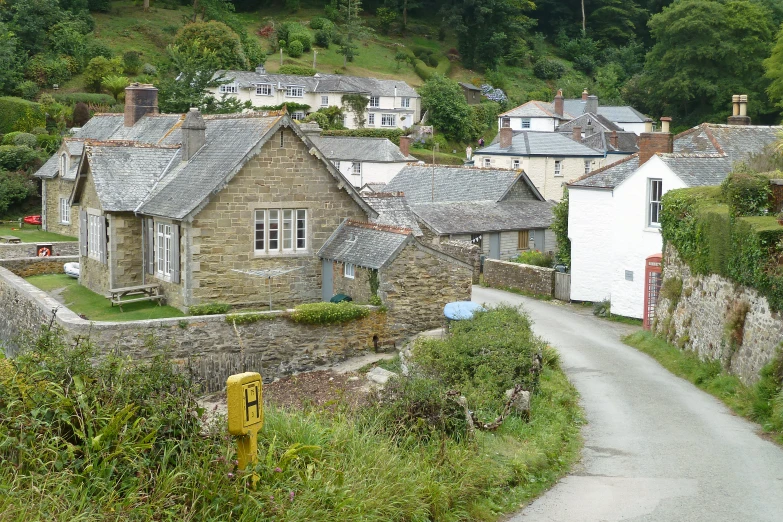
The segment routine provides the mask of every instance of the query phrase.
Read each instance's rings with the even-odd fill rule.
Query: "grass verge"
[[[701,361],[694,352],[681,350],[647,331],[640,331],[623,338],[625,343],[651,356],[672,373],[689,381],[722,401],[736,413],[759,424],[778,444],[783,444],[783,390],[781,386],[783,379],[783,357],[779,351],[776,359],[761,370],[759,379],[755,385],[749,386],[742,383],[739,378],[723,371],[719,361]]]
[[[35,226],[29,225],[25,225],[22,229],[17,225],[0,224],[0,236],[5,236],[7,235],[19,237],[23,242],[48,242],[71,241],[76,241],[76,238],[39,230]]]
[[[168,306],[159,306],[153,301],[124,304],[122,312],[117,306],[112,307],[110,302],[107,298],[96,293],[79,284],[77,280],[63,274],[47,274],[28,277],[26,280],[40,289],[50,293],[58,293],[64,301],[64,305],[76,313],[86,316],[88,320],[101,321],[128,321],[169,318],[185,316],[182,312],[176,308]]]

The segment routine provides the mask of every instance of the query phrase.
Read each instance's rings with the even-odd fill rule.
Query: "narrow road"
[[[510,518],[508,522],[606,522],[623,521],[646,522],[783,522],[783,449],[757,435],[758,426],[735,416],[721,402],[667,371],[651,358],[622,343],[620,337],[634,328],[593,317],[590,310],[556,303],[542,302],[501,291],[474,286],[472,299],[478,303],[523,305],[534,322],[534,331],[558,349],[564,369],[580,393],[588,424],[583,430],[584,442],[583,458],[571,474],[521,512]]]

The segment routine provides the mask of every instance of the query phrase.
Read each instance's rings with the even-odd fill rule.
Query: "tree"
[[[770,100],[774,102],[778,107],[783,107],[783,26],[779,32],[770,57],[764,60],[765,75],[771,82],[767,90]]]
[[[14,90],[21,81],[22,77],[22,53],[19,48],[19,44],[18,40],[11,31],[9,31],[6,25],[0,22],[0,92],[4,93],[8,93]]]
[[[435,73],[418,91],[421,96],[423,110],[428,111],[428,117],[433,126],[442,132],[447,138],[460,141],[465,141],[470,139],[472,124],[472,115],[468,104],[458,83]]]
[[[73,122],[75,126],[80,127],[84,126],[90,118],[90,112],[88,106],[83,102],[79,102],[74,106],[73,113]]]
[[[362,11],[362,4],[361,0],[339,0],[338,8],[339,18],[339,27],[342,37],[339,47],[338,53],[344,55],[344,61],[343,66],[345,67],[349,61],[353,61],[357,47],[356,40],[364,40],[372,34],[372,30],[366,27],[360,15]]]
[[[104,89],[108,91],[119,101],[119,95],[124,92],[125,88],[129,85],[130,81],[127,77],[118,75],[110,75],[103,78],[101,84]]]
[[[749,112],[759,113],[764,102],[767,81],[764,77],[762,62],[768,55],[772,38],[769,11],[753,0],[678,0],[650,19],[649,26],[655,43],[647,57],[641,85],[647,96],[647,110],[653,114],[672,116],[678,124],[691,125],[706,121],[722,120],[727,116],[732,94],[749,94]]]
[[[202,62],[207,54],[211,56],[210,60],[217,60],[214,64],[219,69],[238,69],[243,70],[248,68],[248,61],[245,55],[239,37],[225,23],[214,21],[198,22],[189,24],[180,29],[176,36],[172,45],[177,47],[182,51],[192,52],[194,60]]]
[[[21,42],[22,48],[33,54],[43,51],[47,42],[45,37],[50,27],[66,18],[66,13],[60,7],[58,0],[26,0],[14,2],[11,6],[13,13],[10,23],[10,28]]]
[[[571,266],[571,243],[568,234],[569,204],[569,192],[567,187],[564,187],[562,200],[556,204],[553,209],[553,214],[554,218],[551,227],[555,235],[558,247],[557,258],[561,263],[567,266]]]
[[[124,67],[120,58],[116,57],[109,60],[101,56],[90,60],[84,71],[84,81],[90,91],[95,92],[100,91],[102,82],[105,77],[115,75],[121,75]]]

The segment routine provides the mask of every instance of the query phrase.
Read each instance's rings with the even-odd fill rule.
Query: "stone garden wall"
[[[37,257],[37,244],[51,244],[53,248],[52,256],[74,256],[79,254],[78,250],[79,246],[78,242],[74,241],[64,242],[50,242],[42,241],[37,243],[0,244],[0,260],[34,257]]]
[[[783,340],[783,318],[780,313],[771,311],[767,299],[754,290],[737,284],[717,275],[694,275],[686,263],[682,262],[675,248],[668,244],[664,253],[663,285],[652,327],[654,332],[682,349],[694,351],[704,360],[720,360],[727,371],[739,377],[746,383],[752,383],[759,378],[759,370],[774,357]]]
[[[473,284],[478,284],[480,279],[481,267],[481,247],[468,241],[452,240],[447,240],[443,239],[438,245],[433,245],[433,247],[440,250],[449,255],[469,264],[473,267],[472,280]]]
[[[50,274],[60,274],[64,272],[64,264],[70,262],[78,262],[79,258],[77,254],[70,256],[37,257],[4,259],[0,259],[0,267],[4,267],[14,274],[23,278],[35,275]]]
[[[484,284],[490,287],[503,289],[508,288],[539,295],[554,296],[555,273],[554,269],[490,259],[485,259],[484,266]]]

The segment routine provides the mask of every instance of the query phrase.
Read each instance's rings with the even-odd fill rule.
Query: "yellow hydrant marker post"
[[[238,469],[244,469],[249,464],[257,463],[257,434],[263,425],[262,382],[259,372],[247,372],[230,376],[227,380],[227,392],[228,426],[229,433],[238,437]],[[257,477],[253,477],[253,485],[257,481]]]

